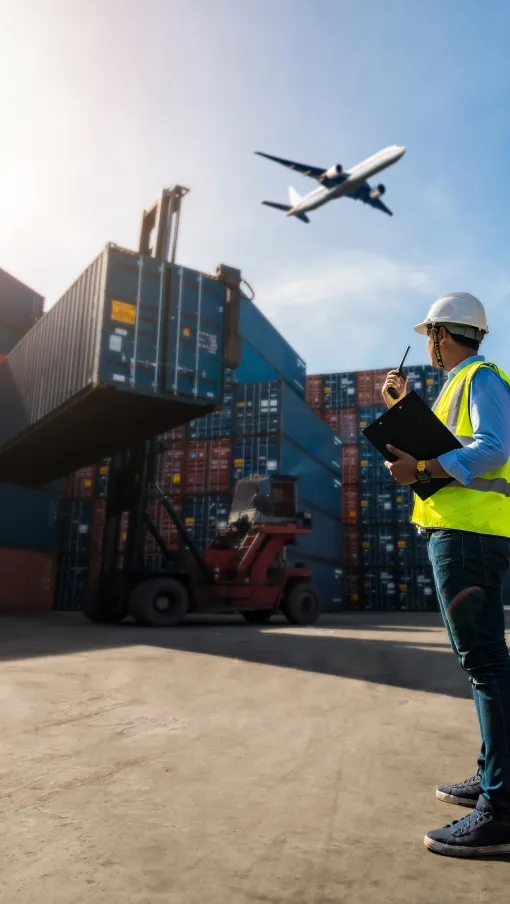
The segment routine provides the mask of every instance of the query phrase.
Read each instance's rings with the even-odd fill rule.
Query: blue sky
[[[508,60],[510,6],[495,0],[412,0],[356,0],[242,0],[87,0],[0,0],[0,264],[54,302],[108,240],[135,247],[141,210],[163,185],[180,183],[193,189],[185,202],[179,257],[185,265],[212,272],[220,261],[240,267],[255,290],[257,303],[309,363],[309,372],[379,367],[397,363],[408,340],[412,342],[412,362],[426,362],[423,340],[411,332],[437,294],[464,289],[479,295],[486,305],[492,330],[485,353],[510,370],[510,275],[507,219],[510,206],[510,64]],[[409,150],[401,162],[382,175],[393,219],[346,199],[315,212],[308,227],[260,205],[262,198],[285,202],[290,181],[302,193],[315,184],[253,155],[257,149],[318,165],[353,164],[389,144],[405,144]]]

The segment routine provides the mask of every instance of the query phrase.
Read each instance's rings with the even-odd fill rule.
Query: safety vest
[[[425,501],[416,496],[411,520],[422,528],[463,530],[476,533],[510,537],[510,458],[502,467],[476,478],[466,487],[455,480]],[[469,404],[471,379],[480,367],[492,367],[510,387],[510,378],[494,365],[478,361],[468,365],[458,372],[455,377],[446,383],[433,408],[437,417],[454,433],[463,446],[473,441],[473,430],[470,417]]]

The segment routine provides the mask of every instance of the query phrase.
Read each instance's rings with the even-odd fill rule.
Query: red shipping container
[[[318,409],[322,408],[323,384],[323,379],[322,375],[306,376],[306,399],[308,406],[314,409]]]
[[[342,547],[343,555],[343,564],[346,569],[359,569],[361,561],[360,540],[360,534],[358,526],[346,525],[343,530],[343,543]]]
[[[2,576],[0,583],[0,612],[19,612],[50,611],[53,606],[55,587],[56,561],[52,553],[29,550],[11,549],[0,548],[0,572]]]
[[[382,387],[390,368],[384,369],[358,372],[357,377],[357,402],[360,407],[382,403]]]
[[[342,521],[346,524],[357,524],[359,520],[359,496],[358,487],[354,485],[344,485],[343,488],[342,513]]]
[[[232,441],[230,438],[214,439],[207,444],[209,445],[207,490],[211,492],[227,492],[231,489],[232,483]]]
[[[189,441],[186,447],[186,457],[185,455],[186,469],[184,487],[185,493],[189,494],[207,492],[207,471],[209,444],[207,440],[200,440],[198,441]]]
[[[350,444],[358,443],[359,439],[358,430],[358,419],[357,410],[353,408],[340,410],[339,415],[339,427],[338,432],[343,443]]]
[[[174,524],[161,504],[155,499],[149,501],[148,510],[149,516],[155,525],[166,545],[172,550],[178,550],[181,543],[181,538]],[[162,554],[162,550],[148,530],[146,531],[145,554]],[[182,514],[182,503],[180,499],[172,499],[172,504],[179,516]]]
[[[339,434],[340,428],[340,411],[332,409],[326,409],[319,412],[321,417],[324,422],[328,424],[335,433]]]
[[[90,466],[78,470],[62,479],[61,486],[61,496],[64,498],[71,498],[75,499],[90,498],[94,496],[97,472],[97,466]]]
[[[100,554],[103,547],[106,516],[106,499],[98,499],[94,501],[92,508],[91,533],[90,549],[92,553]]]
[[[359,447],[356,445],[346,445],[342,447],[342,480],[343,484],[357,484],[359,481]]]
[[[186,445],[183,443],[175,443],[169,447],[166,451],[162,452],[157,455],[155,467],[155,478],[165,494],[170,495],[181,495],[185,481],[186,463]]]

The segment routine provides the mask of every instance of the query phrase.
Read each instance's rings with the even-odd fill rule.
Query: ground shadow
[[[144,629],[129,623],[118,626],[98,626],[90,624],[78,613],[50,613],[46,616],[16,617],[3,616],[0,620],[0,660],[14,660],[144,644],[163,649],[236,659],[248,662],[300,670],[462,698],[471,697],[469,684],[449,648],[439,615],[434,613],[370,613],[350,613],[331,619],[326,619],[310,629],[292,629],[282,620],[273,627],[257,628],[235,618],[196,618],[175,629]],[[390,637],[377,637],[384,630]]]

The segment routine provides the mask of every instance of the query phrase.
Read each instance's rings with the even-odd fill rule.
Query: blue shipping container
[[[9,484],[0,484],[0,546],[24,549],[45,550],[50,550],[54,548],[56,540],[56,503],[55,493],[34,490]]]
[[[310,455],[321,461],[336,474],[341,474],[341,441],[332,431],[284,381],[277,382],[244,384],[236,387],[235,396],[234,433],[238,436],[244,436],[266,434],[280,434],[292,440]]]
[[[255,304],[247,299],[242,298],[240,314],[240,333],[245,343],[249,344],[260,357],[253,356],[251,352],[247,353],[246,363],[242,361],[237,373],[238,381],[244,380],[250,382],[259,378],[250,376],[252,367],[253,373],[257,367],[262,367],[261,359],[265,360],[272,367],[276,368],[280,376],[292,386],[297,393],[304,397],[306,385],[306,365],[303,360],[262,313]],[[271,379],[274,377],[263,377],[262,380]]]
[[[323,377],[323,408],[336,410],[341,409],[355,407],[357,390],[356,385],[356,372],[346,372],[342,373],[325,374]]]
[[[301,555],[309,556],[324,561],[334,562],[340,565],[342,544],[342,525],[340,520],[317,509],[308,503],[305,510],[310,512],[312,517],[312,533],[297,536],[295,544],[292,544],[292,550],[297,552]]]
[[[182,517],[186,531],[200,548],[205,549],[213,538],[217,531],[227,527],[231,504],[231,498],[229,494],[198,495],[183,497]]]
[[[231,436],[233,432],[234,392],[232,387],[226,387],[224,393],[222,408],[209,414],[190,422],[187,432],[190,439],[206,439]]]
[[[319,593],[322,612],[333,612],[342,609],[342,596],[343,582],[342,569],[337,561],[326,562],[315,559],[310,556],[304,557],[295,552],[294,548],[290,547],[287,553],[287,561],[289,565],[301,564],[312,571],[312,580]]]
[[[78,280],[21,341],[0,366],[0,405],[5,410],[0,422],[0,475],[12,482],[40,485],[136,442],[178,426],[217,407],[223,401],[226,281],[109,245]]]
[[[64,554],[71,554],[87,553],[90,547],[91,533],[92,509],[93,503],[91,499],[63,499],[58,501],[57,508],[57,549]]]
[[[284,436],[244,436],[233,441],[233,464],[235,478],[248,477],[254,474],[264,475],[279,474],[299,477],[298,490],[300,500],[306,500],[307,504],[315,506],[339,518],[341,510],[341,485],[339,477],[318,460],[308,455],[290,439]]]
[[[59,557],[56,575],[56,583],[54,609],[59,610],[82,610],[83,596],[87,586],[89,562],[87,554],[79,553],[71,553]]]

